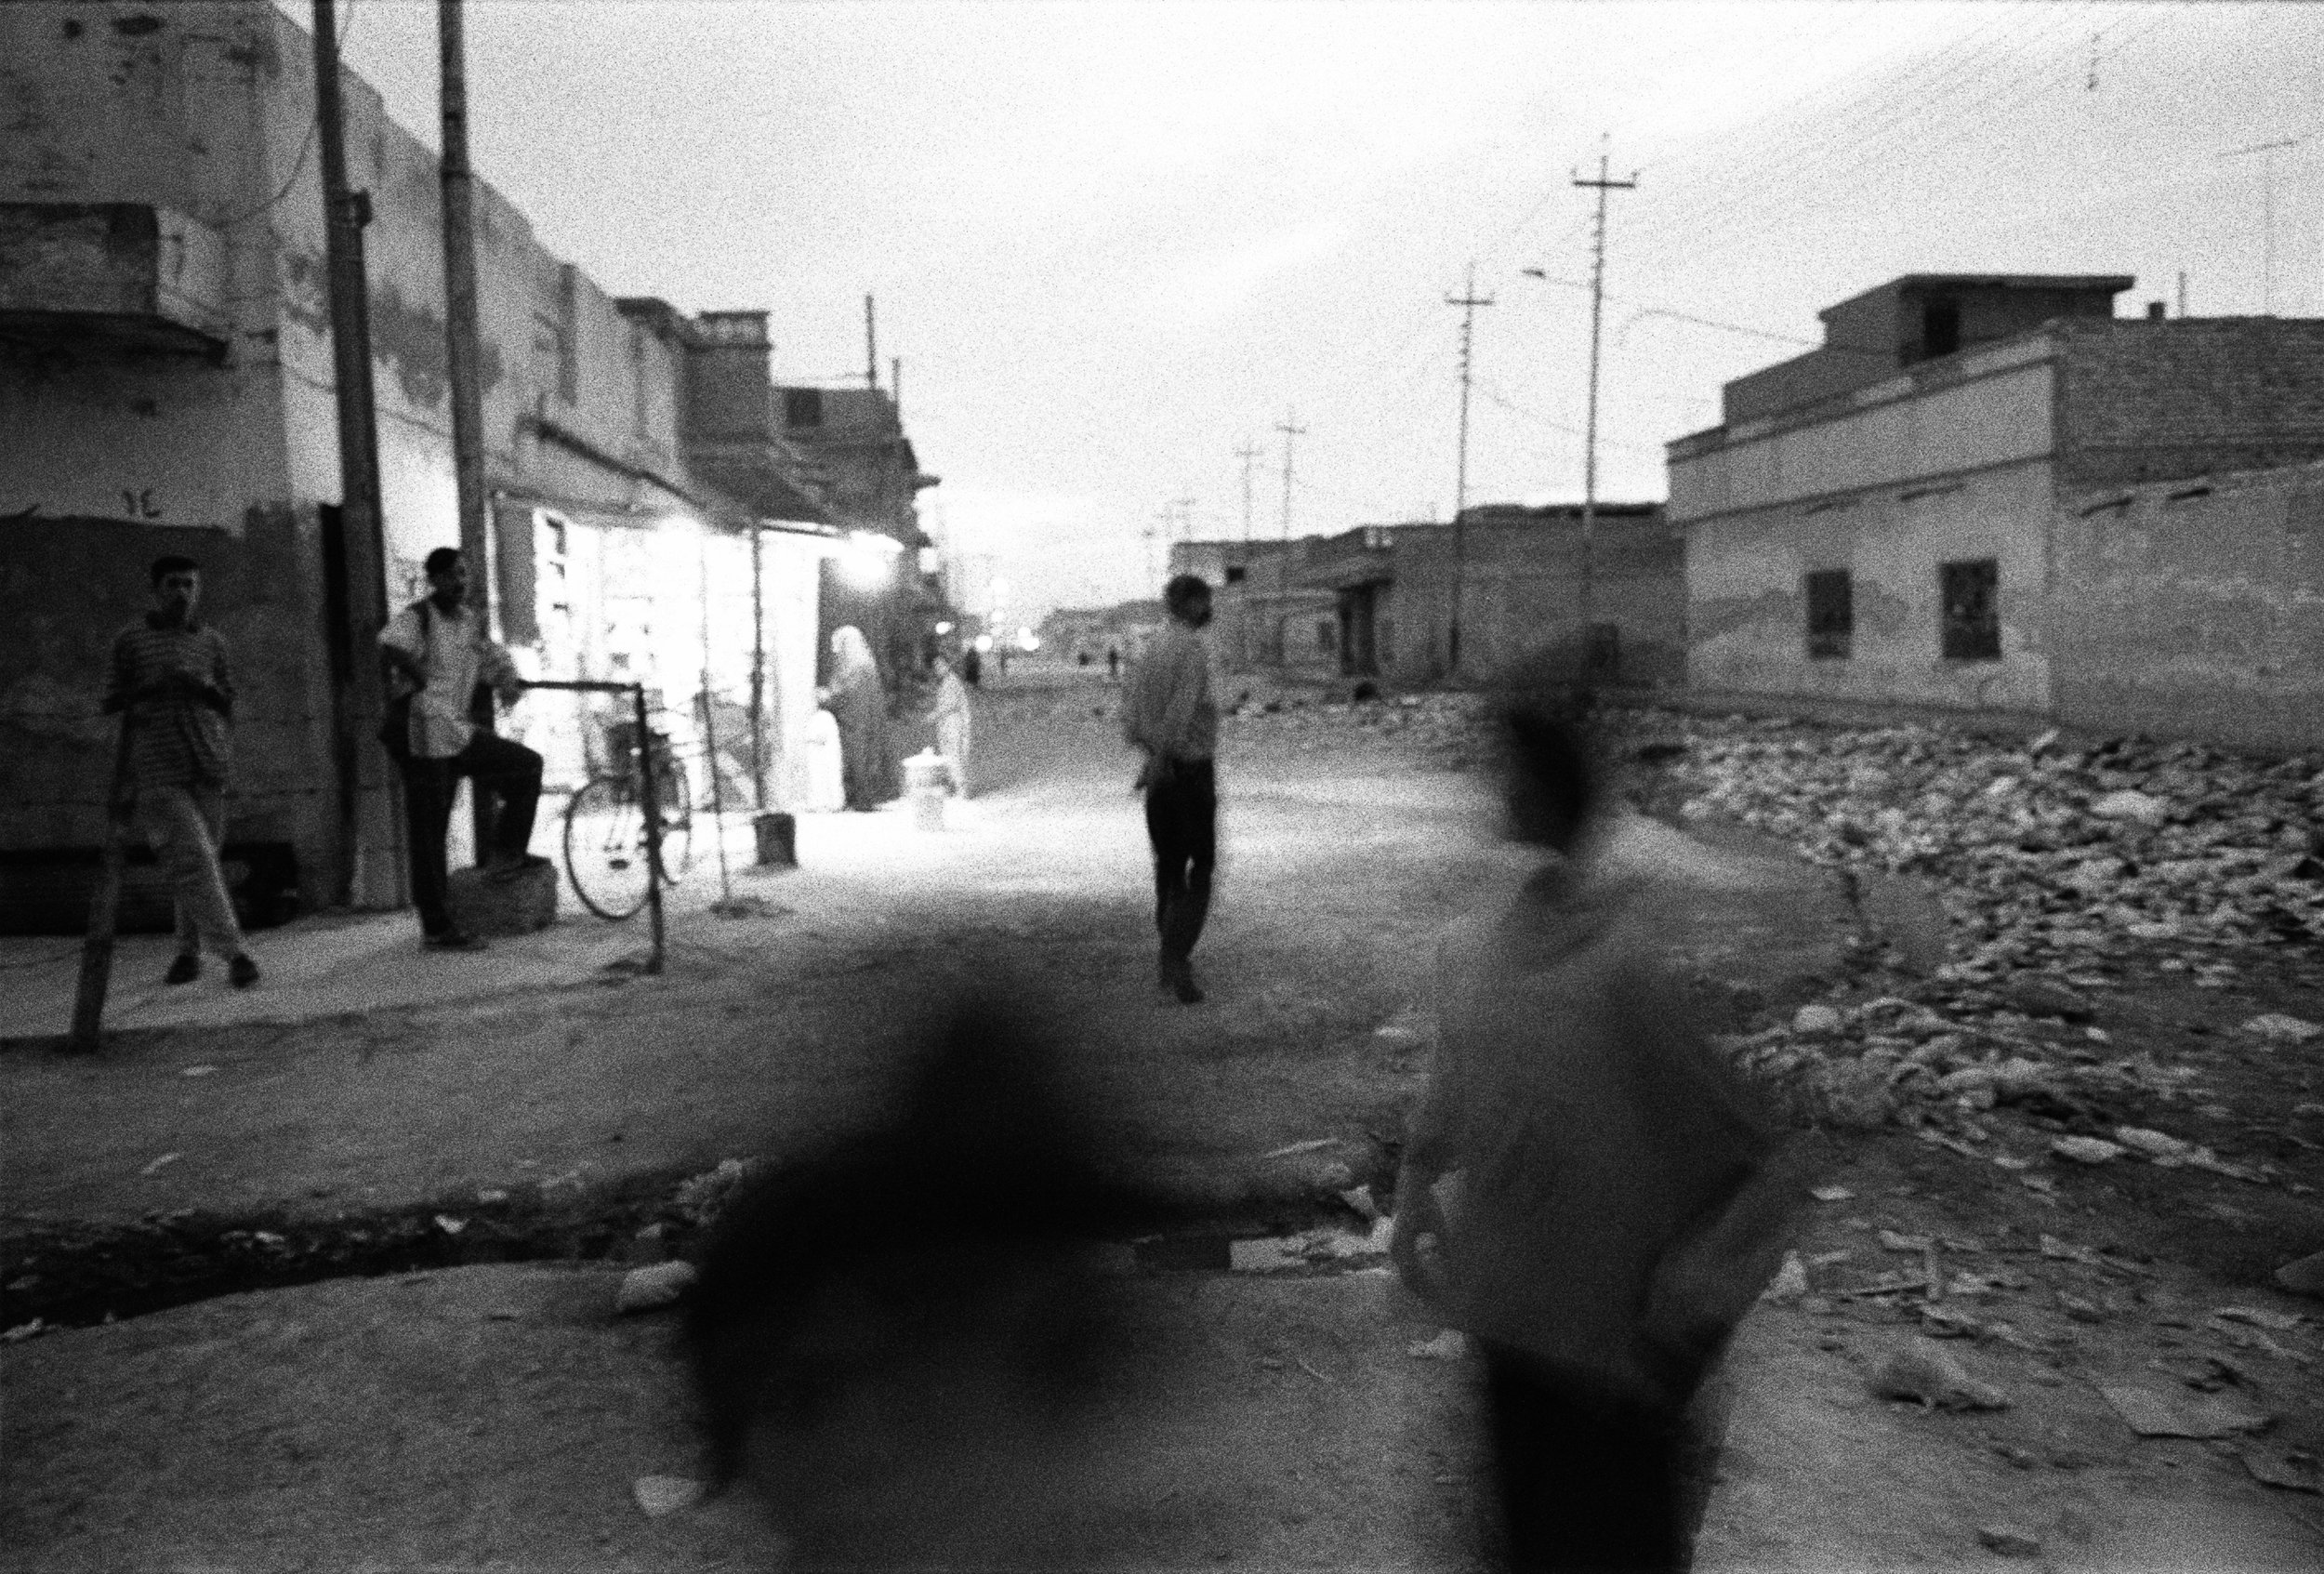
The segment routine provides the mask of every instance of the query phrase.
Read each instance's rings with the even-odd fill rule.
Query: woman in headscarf
[[[962,800],[970,797],[969,766],[972,725],[969,694],[948,654],[940,650],[933,655],[931,665],[937,681],[933,711],[938,752],[947,761],[954,790]]]
[[[828,683],[818,693],[822,705],[833,714],[839,729],[845,802],[849,810],[871,811],[887,796],[886,695],[875,656],[862,630],[852,625],[836,628],[830,642],[832,660]]]

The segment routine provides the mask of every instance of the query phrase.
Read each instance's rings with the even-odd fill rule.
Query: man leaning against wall
[[[199,563],[184,556],[164,556],[148,571],[154,609],[119,631],[113,645],[103,711],[122,714],[128,774],[118,788],[134,793],[134,814],[172,883],[178,952],[164,977],[170,985],[199,978],[203,948],[228,961],[230,981],[239,989],[257,983],[260,970],[246,953],[219,864],[234,694],[225,640],[198,613],[202,586]]]

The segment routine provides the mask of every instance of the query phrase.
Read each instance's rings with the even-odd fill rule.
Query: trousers
[[[480,730],[459,754],[444,759],[408,758],[399,761],[403,777],[413,899],[426,934],[439,934],[452,927],[445,903],[448,876],[445,840],[459,777],[469,776],[479,794],[489,793],[497,804],[484,853],[505,858],[522,857],[528,849],[542,784],[543,761],[538,752]]]
[[[225,792],[222,785],[203,783],[142,787],[137,792],[135,816],[171,882],[175,901],[178,946],[181,954],[195,954],[205,946],[223,959],[242,954],[243,939],[219,864],[223,835]]]
[[[1203,932],[1210,902],[1216,854],[1216,782],[1212,760],[1171,760],[1146,789],[1145,818],[1154,854],[1156,895],[1155,919],[1163,960],[1169,963],[1185,962]]]

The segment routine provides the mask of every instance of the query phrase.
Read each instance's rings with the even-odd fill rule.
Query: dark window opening
[[[1852,656],[1853,628],[1853,577],[1848,570],[1812,571],[1803,576],[1806,609],[1806,651],[1810,659],[1845,659]]]
[[[1941,564],[1940,586],[1942,616],[1941,653],[1945,659],[1970,660],[1999,660],[2002,655],[1998,610],[1998,561],[1987,559]]]
[[[1335,621],[1320,620],[1315,624],[1318,650],[1325,653],[1333,652],[1337,647],[1337,629]]]
[[[1922,314],[1922,352],[1924,358],[1934,358],[1952,354],[1961,348],[1961,310],[1958,303],[1950,300],[1936,300],[1924,303]]]
[[[1223,573],[1224,583],[1232,585],[1244,583],[1247,575],[1247,568],[1243,565],[1236,564],[1225,566]]]
[[[1619,668],[1619,627],[1610,621],[1591,624],[1586,630],[1585,670],[1593,677],[1604,677],[1615,673]]]
[[[820,427],[824,419],[822,390],[809,389],[785,389],[786,424],[790,427]]]

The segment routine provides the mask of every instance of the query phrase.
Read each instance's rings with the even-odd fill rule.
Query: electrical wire
[[[229,229],[270,212],[286,199],[300,179],[314,145],[319,129],[320,105],[308,116],[306,131],[289,175],[276,192],[263,203],[242,213],[216,221],[213,228]],[[345,20],[337,29],[340,59],[344,61],[345,50],[360,0],[348,0]]]

